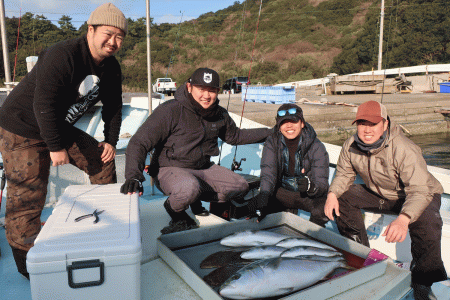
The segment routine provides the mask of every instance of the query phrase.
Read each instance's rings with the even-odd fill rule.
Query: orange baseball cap
[[[366,120],[375,124],[377,124],[384,119],[385,120],[387,120],[387,112],[386,107],[382,104],[376,101],[371,100],[364,103],[359,106],[357,112],[356,117],[352,124],[359,120]]]

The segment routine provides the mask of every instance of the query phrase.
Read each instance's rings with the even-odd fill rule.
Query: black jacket
[[[305,173],[314,184],[316,188],[314,193],[307,195],[312,198],[321,196],[327,193],[329,185],[328,181],[329,175],[329,157],[324,145],[318,138],[312,126],[305,122],[305,126],[302,130],[301,134],[302,140],[299,151]],[[257,206],[261,208],[267,205],[269,198],[273,196],[275,192],[281,185],[283,162],[282,153],[285,146],[282,142],[282,133],[278,130],[268,137],[264,145],[261,162],[261,176],[260,195]]]
[[[105,124],[104,131],[106,143],[116,146],[118,140],[122,118],[122,102],[121,69],[117,60],[113,57],[109,57],[103,60],[100,66],[96,65],[90,52],[86,36],[61,42],[41,52],[36,65],[20,82],[11,92],[0,109],[0,126],[8,131],[23,137],[39,140],[44,140],[50,151],[58,151],[73,143],[75,137],[73,133],[73,125],[87,110],[98,102],[102,102],[102,117]]]
[[[144,182],[143,170],[145,166],[145,160],[149,152],[155,149],[152,158],[152,170],[167,166],[195,169],[201,169],[210,165],[210,157],[219,155],[218,138],[231,145],[239,145],[262,142],[274,131],[268,128],[248,129],[239,129],[224,107],[217,106],[215,114],[207,120],[198,114],[189,99],[186,85],[182,85],[175,93],[175,99],[166,102],[158,106],[130,140],[126,152],[126,160],[125,175],[126,179],[137,179]],[[156,176],[156,172],[152,172],[152,176]]]

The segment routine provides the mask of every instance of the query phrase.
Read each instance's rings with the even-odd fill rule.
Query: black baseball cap
[[[280,127],[281,123],[286,120],[290,120],[294,122],[298,122],[300,119],[304,124],[305,122],[302,109],[297,105],[291,103],[287,103],[280,106],[277,112],[276,121],[277,126]]]
[[[209,87],[220,88],[220,79],[219,74],[215,71],[211,69],[207,68],[199,68],[192,74],[188,81],[190,84],[195,85],[205,86]]]

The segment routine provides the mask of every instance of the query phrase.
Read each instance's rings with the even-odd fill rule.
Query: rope
[[[17,32],[16,47],[15,60],[13,72],[13,78],[12,80],[14,83],[15,79],[16,70],[17,62],[18,51],[19,37],[20,32],[21,18],[21,9],[20,7],[19,18],[18,30]]]
[[[248,79],[250,82],[251,75],[252,63],[253,63],[255,47],[256,46],[256,42],[258,31],[260,19],[262,7],[262,3],[263,1],[261,0],[260,4],[258,17],[255,34],[251,58],[249,71],[248,75]],[[246,85],[243,104],[240,121],[239,128],[240,129],[242,125],[244,109],[245,109],[245,105],[246,101],[245,101],[247,94],[248,89],[248,85]],[[235,162],[237,151],[237,146],[235,146],[235,152],[233,160],[233,162]]]

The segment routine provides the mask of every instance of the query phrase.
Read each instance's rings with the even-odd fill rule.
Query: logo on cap
[[[204,73],[203,80],[207,83],[211,83],[212,79],[212,73]]]

